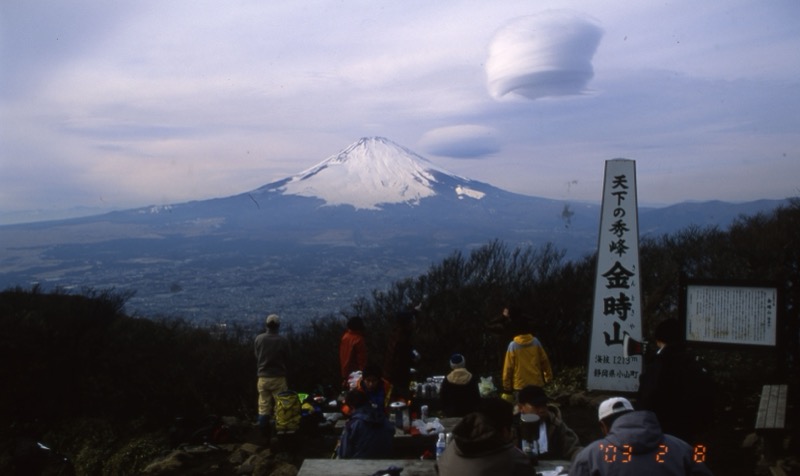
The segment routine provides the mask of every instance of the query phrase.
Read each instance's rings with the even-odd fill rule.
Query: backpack
[[[275,425],[276,431],[296,431],[300,428],[301,414],[301,403],[297,393],[293,391],[288,390],[279,393],[276,398],[275,407]]]

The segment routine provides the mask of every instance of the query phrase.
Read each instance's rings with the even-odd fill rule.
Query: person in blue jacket
[[[388,419],[383,409],[373,405],[365,393],[354,389],[346,395],[345,402],[351,410],[349,418],[345,425],[337,450],[337,456],[342,459],[386,459],[391,457],[392,449],[392,443],[395,432],[395,427]]]

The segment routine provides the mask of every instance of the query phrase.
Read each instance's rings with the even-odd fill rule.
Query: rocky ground
[[[336,436],[331,428],[312,435],[279,435],[271,439],[269,446],[256,427],[251,424],[227,418],[231,434],[225,442],[194,445],[182,445],[166,455],[154,461],[144,470],[144,474],[153,475],[239,475],[276,476],[295,476],[305,458],[329,458],[336,444]]]

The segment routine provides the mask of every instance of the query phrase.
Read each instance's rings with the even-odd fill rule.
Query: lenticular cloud
[[[492,154],[500,150],[499,145],[495,137],[497,132],[493,129],[484,126],[464,124],[464,125],[451,126],[430,130],[423,135],[419,144],[428,152],[436,155],[457,158],[475,158]]]
[[[496,33],[490,44],[486,69],[490,94],[498,99],[508,94],[518,95],[530,99],[581,94],[594,74],[591,62],[602,35],[602,29],[589,18],[573,12],[561,11],[551,11],[536,15],[517,18]]]

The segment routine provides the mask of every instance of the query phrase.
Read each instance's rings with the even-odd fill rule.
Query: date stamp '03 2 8
[[[600,450],[603,454],[604,461],[608,463],[629,463],[632,459],[632,446],[624,444],[620,447],[616,445],[605,444],[599,443]],[[698,444],[693,447],[693,461],[697,463],[702,463],[706,461],[707,453],[707,447],[702,444]],[[669,449],[666,444],[660,444],[658,452],[654,455],[656,462],[664,463],[668,457]]]

